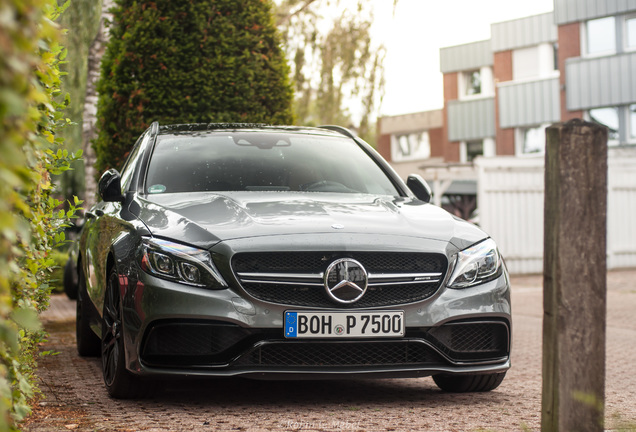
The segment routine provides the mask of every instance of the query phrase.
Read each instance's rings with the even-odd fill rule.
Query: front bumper
[[[455,322],[427,329],[409,329],[405,338],[400,339],[306,340],[287,340],[280,337],[280,330],[248,329],[222,323],[200,322],[192,323],[172,322],[154,324],[142,343],[140,359],[144,366],[170,373],[194,372],[215,375],[220,372],[234,374],[303,374],[312,375],[342,373],[356,373],[360,374],[423,371],[458,370],[463,368],[499,366],[508,360],[509,346],[509,329],[504,321],[471,321]]]
[[[231,289],[214,291],[180,285],[140,272],[136,286],[126,286],[124,297],[124,331],[127,367],[131,372],[146,376],[245,376],[255,378],[323,378],[349,376],[380,377],[424,376],[442,373],[494,373],[506,371],[510,366],[511,321],[510,316],[510,289],[507,274],[483,285],[463,290],[454,290],[443,287],[431,298],[421,302],[371,310],[404,310],[406,333],[405,338],[326,340],[288,340],[283,336],[283,317],[286,310],[310,309],[267,303],[251,298],[246,293]]]

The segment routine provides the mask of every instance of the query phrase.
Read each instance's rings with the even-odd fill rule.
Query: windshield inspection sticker
[[[164,185],[158,184],[156,185],[151,186],[148,188],[148,192],[152,194],[161,193],[165,192],[166,188]]]

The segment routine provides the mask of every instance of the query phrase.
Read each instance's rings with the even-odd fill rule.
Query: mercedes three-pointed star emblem
[[[342,258],[331,263],[327,269],[324,276],[324,283],[326,291],[330,298],[339,303],[348,304],[358,301],[366,293],[368,279],[368,275],[365,269],[361,263],[353,259],[347,258]]]

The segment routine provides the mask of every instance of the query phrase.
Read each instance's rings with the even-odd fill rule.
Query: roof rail
[[[354,133],[348,129],[344,127],[336,125],[322,125],[317,127],[330,130],[335,131],[350,138],[355,139],[356,137]]]
[[[158,134],[160,125],[158,121],[155,121],[151,123],[150,128],[150,134],[155,136]]]
[[[148,129],[146,130],[148,134],[152,141],[155,141],[157,136],[159,135],[160,129],[160,125],[158,121],[153,121],[150,125]]]
[[[158,122],[154,122],[156,123],[159,131],[160,130],[168,133],[172,131],[190,131],[188,132],[228,129],[262,128],[269,126],[268,124],[256,123],[182,123],[162,125],[158,125]]]

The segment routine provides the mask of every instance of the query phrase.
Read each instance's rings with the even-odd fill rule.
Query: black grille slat
[[[274,303],[279,303],[296,306],[357,308],[386,306],[420,301],[430,297],[436,292],[439,284],[426,284],[400,285],[385,287],[369,287],[363,298],[353,304],[336,304],[326,296],[324,288],[320,287],[309,287],[279,286],[268,284],[244,283],[245,290],[258,299]]]
[[[232,261],[234,271],[238,273],[263,272],[274,273],[278,272],[289,273],[310,273],[318,271],[324,271],[330,263],[339,258],[351,258],[360,262],[369,273],[387,273],[446,272],[446,259],[443,255],[437,254],[394,252],[358,252],[352,253],[314,252],[265,252],[263,253],[242,253],[235,255]]]
[[[292,367],[333,367],[376,366],[380,365],[385,366],[436,364],[444,363],[441,357],[425,345],[417,342],[404,341],[400,342],[366,342],[362,343],[314,342],[297,342],[269,343],[256,348],[238,361],[237,365],[247,366]]]
[[[298,284],[289,284],[263,283],[246,279],[240,280],[244,289],[255,298],[272,303],[296,306],[353,308],[378,307],[405,304],[424,300],[432,296],[440,286],[447,268],[447,260],[443,255],[437,254],[393,252],[352,252],[348,253],[300,252],[286,253],[273,252],[269,253],[239,253],[232,258],[232,267],[236,274],[260,273],[267,274],[313,274],[318,275],[325,272],[328,266],[335,260],[341,258],[351,258],[360,262],[370,275],[387,274],[391,275],[434,273],[440,274],[439,281],[432,283],[423,283],[370,286],[364,296],[354,304],[338,304],[331,300],[323,287]]]

